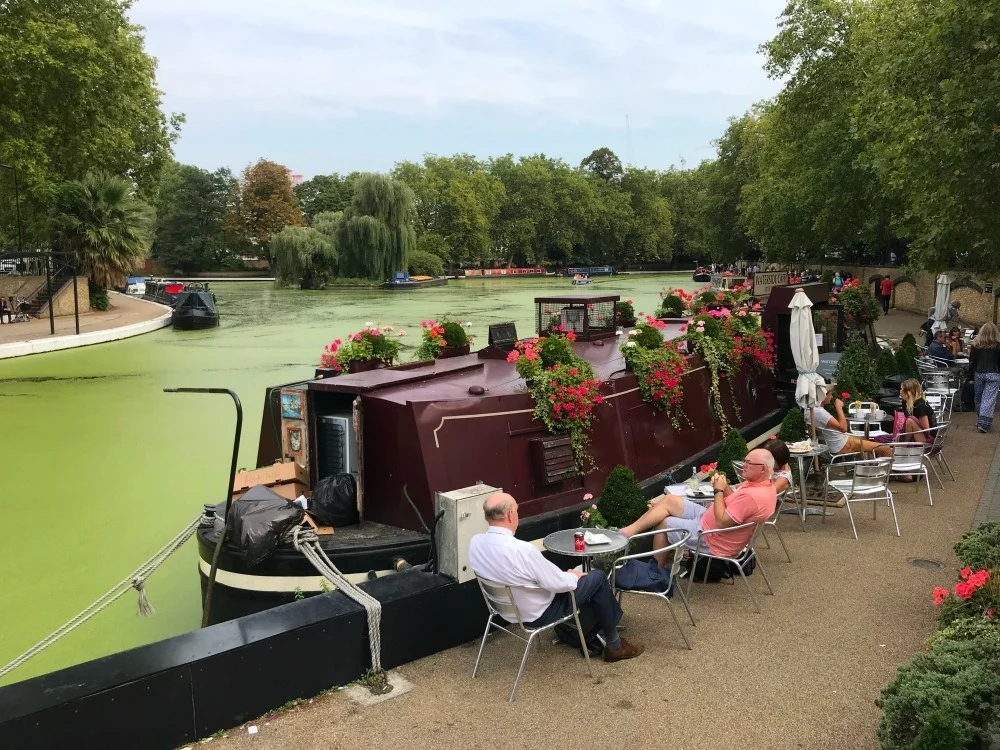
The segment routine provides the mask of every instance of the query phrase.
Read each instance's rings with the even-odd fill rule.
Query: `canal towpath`
[[[759,747],[824,749],[877,748],[876,730],[881,713],[873,703],[899,666],[922,648],[936,626],[931,588],[954,583],[957,565],[951,545],[976,522],[1000,519],[1000,453],[997,434],[977,434],[974,414],[955,412],[946,450],[957,480],[933,485],[934,505],[929,506],[923,485],[893,485],[902,536],[896,538],[887,507],[875,519],[859,511],[859,540],[853,540],[845,510],[836,508],[822,525],[813,517],[803,532],[791,516],[781,523],[793,563],[786,562],[779,544],[759,550],[776,595],[762,597],[763,583],[752,576],[764,612],[756,615],[741,585],[696,585],[690,602],[698,626],[686,628],[695,649],[686,651],[660,601],[632,596],[624,602],[628,637],[644,642],[648,650],[638,659],[612,665],[594,661],[594,679],[588,679],[584,662],[571,649],[543,644],[530,656],[515,704],[506,703],[521,653],[513,638],[490,638],[479,679],[470,679],[478,641],[471,642],[400,667],[397,671],[415,686],[408,694],[371,706],[359,707],[342,691],[334,691],[236,727],[210,743],[217,750],[299,748],[557,748],[608,747],[655,748],[667,744],[688,748]],[[877,333],[894,339],[917,330],[920,317],[894,312],[877,324]],[[912,565],[911,560],[935,560],[944,565],[936,570]]]
[[[6,323],[0,326],[0,359],[15,357],[73,348],[122,339],[160,329],[170,324],[170,307],[113,292],[108,292],[113,307],[106,311],[88,311],[80,313],[80,335],[75,333],[75,320],[73,314],[54,317],[55,335],[50,332],[50,322],[47,316],[18,323]]]

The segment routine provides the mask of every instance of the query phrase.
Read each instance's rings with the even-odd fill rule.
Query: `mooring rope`
[[[298,526],[293,529],[292,539],[295,549],[301,552],[328,581],[351,599],[363,607],[366,611],[372,664],[372,671],[377,673],[382,671],[381,660],[381,637],[380,633],[381,603],[369,594],[347,579],[336,567],[319,544],[317,535],[312,530],[304,530]]]
[[[0,678],[5,676],[109,606],[132,588],[138,593],[137,615],[145,617],[156,612],[149,603],[145,591],[145,582],[149,577],[163,562],[189,539],[206,517],[202,516],[194,520],[138,568],[90,605],[52,633],[0,669]]]

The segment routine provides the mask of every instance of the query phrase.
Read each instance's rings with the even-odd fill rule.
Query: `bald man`
[[[654,528],[664,529],[669,540],[674,543],[680,534],[671,534],[671,530],[687,530],[691,534],[686,543],[691,549],[695,548],[699,532],[732,527],[750,522],[762,523],[773,515],[776,505],[776,492],[771,480],[774,469],[774,456],[766,449],[756,449],[748,453],[744,463],[743,475],[745,481],[734,490],[729,486],[723,473],[713,477],[714,500],[711,506],[705,507],[675,495],[660,496],[652,507],[631,525],[620,530],[627,537]],[[749,542],[753,532],[753,526],[730,533],[715,533],[701,539],[701,551],[720,556],[732,557],[738,554]],[[657,555],[661,568],[669,563],[668,554]],[[665,546],[664,540],[657,535],[654,539],[654,548]]]
[[[525,626],[540,627],[572,614],[572,603],[568,592],[573,591],[580,611],[591,610],[603,633],[606,644],[604,651],[604,661],[613,662],[632,658],[642,653],[644,646],[638,643],[633,644],[620,637],[616,627],[622,616],[622,611],[611,590],[604,573],[598,569],[585,574],[574,570],[563,571],[546,559],[534,545],[513,537],[518,525],[518,509],[516,500],[507,493],[495,493],[487,498],[483,507],[488,526],[487,533],[474,536],[470,543],[469,562],[477,576],[511,587],[514,600]]]

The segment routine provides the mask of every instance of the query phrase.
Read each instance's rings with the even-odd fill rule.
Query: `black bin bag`
[[[340,473],[323,478],[314,487],[309,511],[318,522],[335,528],[357,524],[359,520],[357,501],[357,486],[354,476],[349,473]]]
[[[273,553],[285,531],[302,521],[305,512],[265,486],[257,486],[250,489],[240,498],[233,502],[228,521],[228,537],[231,543],[237,544],[241,549],[244,562],[249,567],[259,564]]]

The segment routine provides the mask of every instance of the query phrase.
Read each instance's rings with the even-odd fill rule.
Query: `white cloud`
[[[209,105],[238,117],[260,114],[319,119],[371,112],[422,117],[449,116],[464,107],[486,105],[524,114],[599,125],[619,123],[626,112],[637,127],[663,117],[736,115],[752,102],[775,92],[776,85],[765,78],[755,48],[773,34],[783,0],[578,0],[284,0],[139,0],[130,15],[147,28],[147,49],[159,58],[159,82],[170,108],[189,111]]]

